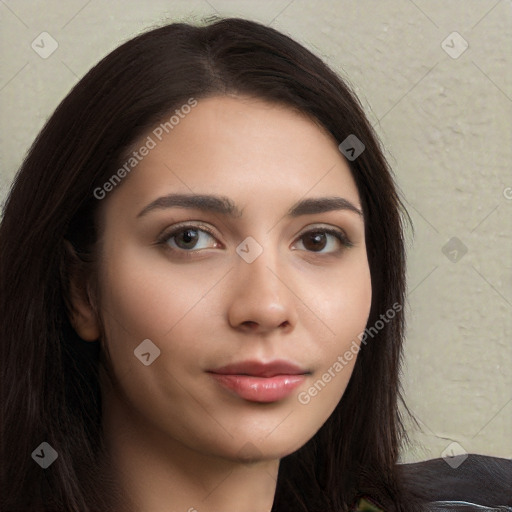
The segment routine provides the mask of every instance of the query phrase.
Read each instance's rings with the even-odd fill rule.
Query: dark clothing
[[[470,454],[458,467],[456,463],[451,465],[442,458],[407,464],[400,465],[407,488],[415,494],[421,495],[429,504],[428,511],[433,512],[512,512],[512,460],[487,456]],[[369,500],[362,499],[355,508],[353,512],[377,512],[382,510]]]

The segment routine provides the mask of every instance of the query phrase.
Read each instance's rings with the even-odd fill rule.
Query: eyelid
[[[348,240],[349,240],[348,236],[345,230],[339,227],[336,227],[332,225],[327,224],[323,224],[315,224],[306,226],[299,234],[298,236],[302,236],[302,235],[312,231],[323,231],[331,233],[336,233],[344,236]]]
[[[205,224],[200,221],[195,221],[199,223],[196,224],[192,221],[184,221],[163,230],[156,240],[154,245],[167,245],[167,241],[176,234],[179,233],[187,228],[198,229],[196,230],[205,232],[217,241],[218,245],[222,243],[218,241],[218,238],[212,228]],[[188,251],[182,250],[179,252],[188,253],[198,252],[196,251]],[[169,247],[170,251],[178,251],[180,250]]]

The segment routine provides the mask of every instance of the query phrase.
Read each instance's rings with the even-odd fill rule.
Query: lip
[[[309,370],[304,369],[293,363],[281,360],[277,360],[266,363],[255,361],[246,361],[229,365],[206,371],[221,385],[245,400],[264,403],[274,402],[285,398],[306,379],[306,375],[310,374]]]

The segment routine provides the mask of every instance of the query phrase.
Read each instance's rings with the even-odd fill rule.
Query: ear
[[[69,241],[64,240],[66,254],[68,282],[67,299],[70,322],[77,333],[84,341],[97,341],[100,337],[100,325],[95,305],[90,292],[89,277],[85,271],[85,267],[86,263],[80,259],[76,253],[75,249]]]

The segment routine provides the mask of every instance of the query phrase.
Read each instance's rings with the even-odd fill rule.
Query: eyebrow
[[[137,217],[141,217],[152,211],[177,207],[202,210],[203,211],[216,213],[234,218],[242,217],[242,211],[236,206],[232,200],[227,197],[223,196],[203,194],[171,194],[157,198],[149,204],[139,213]],[[322,213],[331,211],[344,210],[354,212],[363,218],[363,212],[348,200],[344,198],[336,196],[331,197],[309,198],[300,200],[289,209],[286,215],[289,217],[297,217],[303,215]]]

